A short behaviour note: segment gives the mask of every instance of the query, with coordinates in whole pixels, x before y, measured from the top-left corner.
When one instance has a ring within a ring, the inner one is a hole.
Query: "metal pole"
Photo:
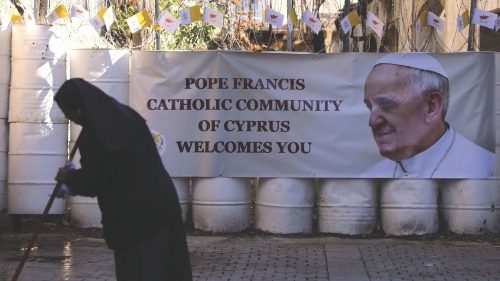
[[[160,50],[160,35],[158,31],[157,30],[155,35],[156,43],[156,50]],[[159,15],[159,0],[155,0],[155,17],[158,21]]]
[[[342,52],[348,52],[349,50],[349,38],[348,34],[345,34],[343,41]],[[348,15],[349,12],[350,2],[349,0],[345,0],[344,5],[344,12],[342,18],[343,18]]]
[[[288,16],[288,23],[287,28],[288,26],[287,35],[287,51],[291,52],[292,50],[292,40],[293,24],[290,23],[290,17]],[[293,5],[292,0],[287,0],[287,16],[289,13],[289,11],[294,8]]]
[[[477,0],[471,0],[470,13],[469,25],[468,44],[468,51],[474,51],[474,42],[475,32],[475,28],[472,24],[472,19],[474,11],[477,5]]]

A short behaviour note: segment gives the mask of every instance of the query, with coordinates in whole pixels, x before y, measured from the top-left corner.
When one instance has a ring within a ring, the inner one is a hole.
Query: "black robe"
[[[97,196],[99,206],[101,211],[104,236],[109,248],[119,249],[137,245],[144,240],[163,230],[168,230],[173,257],[177,264],[172,270],[179,275],[171,280],[192,280],[190,263],[179,201],[174,185],[163,165],[150,131],[142,117],[131,108],[118,102],[84,80],[76,78],[68,80],[62,85],[55,98],[57,104],[75,102],[83,109],[84,115],[83,129],[77,142],[81,157],[81,169],[71,171],[66,182],[72,193],[84,196]]]

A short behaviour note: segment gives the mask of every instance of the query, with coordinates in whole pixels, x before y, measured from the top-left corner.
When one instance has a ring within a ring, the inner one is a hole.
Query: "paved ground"
[[[194,280],[200,281],[217,280],[271,280],[275,281],[312,280],[324,281],[337,280],[367,281],[398,280],[444,280],[457,281],[476,280],[480,281],[500,280],[500,240],[498,236],[489,239],[465,237],[461,237],[401,238],[370,237],[362,239],[330,236],[282,237],[260,234],[215,236],[194,234],[187,236],[193,269]],[[52,225],[44,228],[38,239],[38,243],[24,269],[19,280],[73,280],[77,281],[100,280],[114,280],[112,252],[107,249],[102,239],[90,237],[96,233],[74,231],[66,227]],[[15,231],[0,227],[0,280],[10,280],[22,252],[22,247],[28,243],[31,234],[29,230]]]

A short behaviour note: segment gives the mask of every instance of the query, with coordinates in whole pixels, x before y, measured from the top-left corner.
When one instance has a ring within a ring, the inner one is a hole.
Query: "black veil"
[[[95,86],[81,78],[73,78],[64,82],[56,93],[54,99],[60,107],[71,108],[80,108],[83,112],[83,120],[82,127],[91,131],[103,149],[107,151],[117,150],[128,146],[132,144],[142,137],[146,128],[145,121],[138,113],[128,106],[120,103]]]

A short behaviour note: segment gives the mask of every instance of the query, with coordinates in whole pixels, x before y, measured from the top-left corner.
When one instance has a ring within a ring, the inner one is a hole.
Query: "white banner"
[[[358,54],[352,53],[324,54],[222,52],[218,51],[196,52],[161,52],[133,51],[131,59],[130,92],[130,105],[142,115],[155,135],[165,165],[172,177],[310,177],[333,178],[365,177],[363,172],[383,159],[369,124],[370,111],[365,104],[364,83],[373,65],[383,54]],[[493,53],[433,54],[443,67],[450,80],[450,102],[446,120],[454,130],[450,130],[494,154],[495,146],[494,101],[495,58]],[[442,166],[426,177],[484,177],[457,173],[439,175]],[[384,173],[369,177],[393,177],[392,170],[390,174]]]

